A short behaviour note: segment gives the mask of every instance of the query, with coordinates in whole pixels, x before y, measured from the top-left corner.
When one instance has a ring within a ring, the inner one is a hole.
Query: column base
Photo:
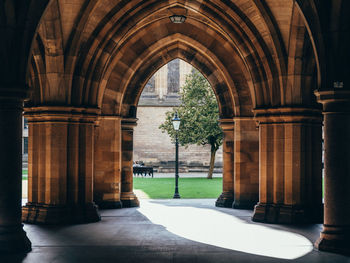
[[[232,205],[232,208],[237,209],[242,209],[253,210],[255,206],[258,202],[259,201],[234,201]]]
[[[344,227],[328,226],[324,225],[324,228],[320,235],[320,238],[316,241],[315,246],[318,250],[324,251],[343,254],[346,255],[350,255],[350,227]]]
[[[17,226],[7,226],[9,227],[0,226],[0,254],[5,253],[19,253],[21,252],[26,253],[31,251],[31,243],[27,236],[25,231],[23,229],[23,225],[19,225]]]
[[[122,206],[123,208],[138,207],[140,206],[139,201],[136,195],[132,192],[122,192],[121,195],[120,200],[121,198]]]
[[[232,203],[233,205],[234,199],[233,194],[230,192],[223,192],[218,198],[215,204],[216,207],[221,207],[232,208]]]
[[[101,209],[121,209],[123,206],[121,201],[120,200],[118,201],[103,201],[97,202],[98,207]]]
[[[39,224],[66,224],[83,223],[96,222],[101,220],[101,218],[98,211],[98,207],[93,203],[86,204],[83,206],[58,206],[41,204],[35,204],[27,203],[26,206],[22,207],[22,221],[26,223]]]
[[[254,212],[252,220],[256,222],[274,223],[283,224],[306,223],[322,223],[323,217],[323,207],[308,207],[294,206],[271,204],[264,204],[258,203],[254,208]]]

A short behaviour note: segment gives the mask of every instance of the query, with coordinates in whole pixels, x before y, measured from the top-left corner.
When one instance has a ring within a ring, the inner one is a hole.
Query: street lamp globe
[[[173,119],[172,118],[172,123],[175,131],[178,131],[180,127],[180,124],[181,120],[178,116],[177,112],[176,112]]]

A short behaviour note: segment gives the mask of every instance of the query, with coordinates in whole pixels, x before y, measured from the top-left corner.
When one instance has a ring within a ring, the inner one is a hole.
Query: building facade
[[[162,67],[152,76],[145,86],[138,103],[137,112],[137,125],[134,129],[134,161],[142,161],[147,165],[152,166],[159,172],[174,172],[174,144],[172,144],[169,136],[158,128],[165,120],[166,112],[171,110],[180,104],[180,98],[179,91],[185,82],[187,74],[190,74],[193,68],[190,64],[180,59],[175,59]],[[180,153],[179,157],[180,167],[180,172],[207,172],[209,167],[210,155],[210,146],[203,146],[191,145],[187,147],[180,147]],[[222,149],[217,150],[216,158],[215,171],[222,172]]]

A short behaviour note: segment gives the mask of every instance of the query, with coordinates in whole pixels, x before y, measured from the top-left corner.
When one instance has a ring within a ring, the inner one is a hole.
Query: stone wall
[[[163,133],[158,127],[165,119],[165,113],[173,108],[172,107],[166,106],[140,106],[139,104],[137,112],[137,125],[134,130],[134,161],[143,161],[147,165],[151,165],[160,171],[163,172],[173,171],[174,167],[175,150],[170,138],[167,133]],[[192,145],[187,148],[183,147],[179,148],[180,171],[184,172],[207,171],[207,167],[209,166],[210,154],[210,146],[202,146]],[[214,171],[221,172],[222,162],[222,149],[220,148],[217,153],[216,158],[216,167]]]

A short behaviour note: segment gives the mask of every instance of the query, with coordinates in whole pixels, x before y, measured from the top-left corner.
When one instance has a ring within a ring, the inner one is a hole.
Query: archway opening
[[[222,132],[219,125],[219,112],[216,98],[209,83],[199,71],[183,60],[176,58],[160,68],[147,82],[139,99],[136,113],[137,125],[134,129],[133,151],[134,191],[139,197],[160,198],[172,198],[174,194],[174,184],[176,160],[175,153],[175,142],[174,131],[170,120],[176,112],[181,119],[180,129],[178,133],[179,143],[179,158],[178,162],[180,175],[179,186],[181,198],[216,198],[220,195],[222,187],[222,142]],[[205,180],[208,176],[214,180]],[[153,180],[143,180],[149,177]]]

